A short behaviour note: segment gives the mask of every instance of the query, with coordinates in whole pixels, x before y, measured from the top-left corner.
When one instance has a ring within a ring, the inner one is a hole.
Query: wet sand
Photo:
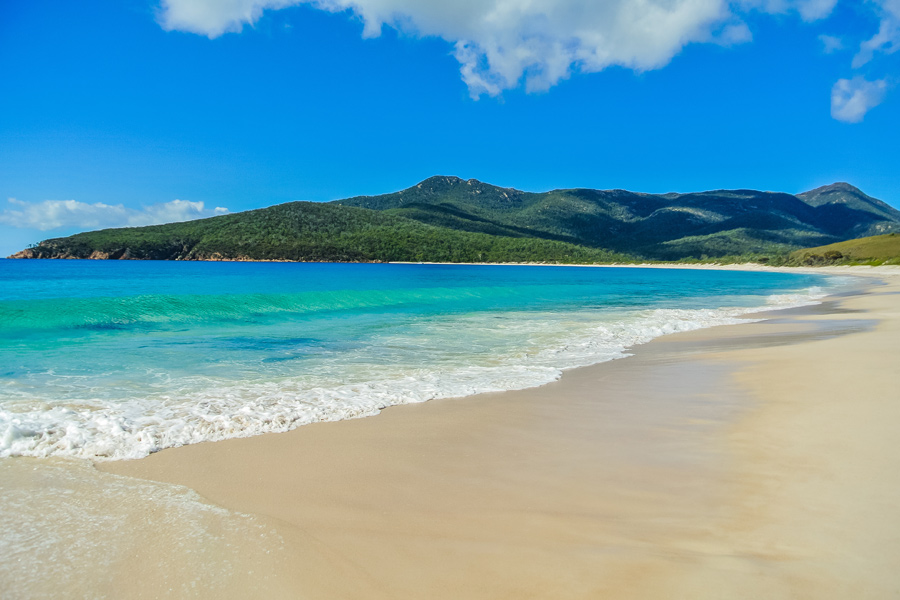
[[[668,336],[637,348],[633,357],[567,372],[560,381],[539,388],[389,408],[375,418],[305,426],[291,432],[169,449],[141,460],[99,464],[100,471],[189,486],[215,505],[256,516],[283,541],[266,562],[266,576],[258,591],[271,598],[894,598],[900,593],[900,446],[896,442],[900,413],[900,277],[883,276],[887,283],[810,308],[771,313],[767,321]],[[121,586],[109,590],[116,597],[141,596],[126,582],[141,575],[140,561],[122,561]],[[255,540],[245,548],[248,565],[261,545]],[[196,597],[229,597],[228,590],[219,589]],[[235,589],[231,597],[246,597],[247,585]],[[245,584],[255,576],[235,568]]]

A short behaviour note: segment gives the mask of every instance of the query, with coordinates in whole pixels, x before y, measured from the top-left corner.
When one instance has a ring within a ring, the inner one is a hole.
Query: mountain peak
[[[438,186],[454,186],[466,183],[466,181],[456,176],[446,176],[436,175],[428,178],[422,181],[415,186],[417,188],[430,188]],[[468,180],[472,182],[476,180]]]
[[[801,201],[820,210],[830,211],[836,215],[840,212],[843,216],[835,216],[836,219],[847,219],[848,211],[853,211],[875,215],[879,218],[895,222],[900,221],[900,211],[877,199],[869,196],[851,184],[844,182],[839,182],[821,187],[796,195]],[[883,233],[886,231],[879,230],[875,233]]]
[[[863,192],[858,188],[846,182],[837,182],[832,184],[820,187],[797,195],[797,197],[806,203],[815,206],[819,206],[827,204],[856,204],[861,202],[870,205],[873,203],[882,204],[879,200],[870,197]]]
[[[813,197],[818,195],[836,192],[841,192],[864,196],[866,195],[858,188],[846,182],[835,182],[833,184],[822,186],[806,192],[796,195],[802,199],[806,199],[808,197]]]

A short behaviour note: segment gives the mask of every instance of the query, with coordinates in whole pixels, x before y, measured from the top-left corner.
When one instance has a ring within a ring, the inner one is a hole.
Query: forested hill
[[[366,209],[311,202],[294,202],[262,209],[186,222],[133,228],[108,229],[43,241],[39,245],[16,254],[12,258],[68,258],[190,260],[271,260],[345,262],[388,261],[483,262],[542,262],[587,263],[628,261],[628,257],[593,248],[537,238],[513,238],[454,230],[425,224],[409,219]]]
[[[748,259],[785,256],[792,250],[878,234],[900,232],[900,212],[843,182],[796,195],[748,190],[725,190],[684,194],[647,194],[618,190],[573,189],[531,193],[453,177],[432,177],[411,188],[390,194],[352,198],[328,203],[294,202],[256,210],[193,221],[145,227],[102,230],[53,239],[14,255],[19,258],[96,258],[107,259],[492,262],[617,262],[739,256]]]
[[[670,260],[691,257],[774,253],[861,237],[900,231],[900,212],[846,183],[838,183],[798,195],[748,190],[726,190],[681,194],[648,194],[617,190],[572,189],[533,193],[494,186],[474,180],[435,176],[403,191],[384,195],[352,198],[335,202],[345,206],[365,207],[453,229],[488,233],[497,235],[538,237],[615,250],[648,258]]]

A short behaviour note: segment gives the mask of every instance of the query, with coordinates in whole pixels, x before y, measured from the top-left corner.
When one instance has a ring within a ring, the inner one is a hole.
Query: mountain
[[[821,211],[821,219],[827,222],[832,229],[840,232],[840,238],[857,238],[899,231],[893,224],[900,216],[900,212],[880,200],[870,197],[855,187],[847,183],[840,182],[797,195],[800,199]]]
[[[393,194],[359,197],[336,201],[340,205],[370,208],[440,226],[497,235],[538,237],[609,249],[654,259],[672,260],[687,257],[738,255],[778,252],[878,233],[900,231],[900,212],[880,201],[869,197],[853,186],[841,183],[798,195],[748,190],[723,190],[697,193],[656,195],[617,190],[568,189],[539,193],[529,193],[459,178],[438,176],[426,180],[415,186]]]
[[[900,232],[900,211],[842,182],[797,195],[749,190],[723,190],[693,193],[646,194],[619,190],[568,189],[534,193],[454,177],[436,176],[396,193],[351,198],[327,203],[294,202],[257,210],[181,223],[135,228],[101,230],[45,241],[14,256],[29,258],[119,258],[196,260],[414,261],[457,262],[623,262],[631,260],[674,260],[695,258],[785,256],[790,251],[880,233]]]

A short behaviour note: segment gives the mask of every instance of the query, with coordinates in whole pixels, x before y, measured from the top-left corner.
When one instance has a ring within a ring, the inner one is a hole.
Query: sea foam
[[[0,409],[0,456],[62,456],[101,460],[134,459],[168,447],[289,430],[305,424],[372,416],[388,406],[540,386],[558,379],[565,370],[626,357],[630,348],[667,334],[751,321],[754,312],[813,304],[825,295],[821,288],[813,287],[801,292],[770,295],[764,305],[699,309],[661,308],[638,310],[463,314],[417,324],[402,335],[381,337],[378,344],[344,352],[338,359],[317,363],[311,371],[293,377],[284,369],[275,376],[229,379],[201,376],[171,381],[147,393],[125,398],[81,397],[58,404],[37,398],[7,382],[7,400]],[[373,361],[374,354],[387,356]]]

